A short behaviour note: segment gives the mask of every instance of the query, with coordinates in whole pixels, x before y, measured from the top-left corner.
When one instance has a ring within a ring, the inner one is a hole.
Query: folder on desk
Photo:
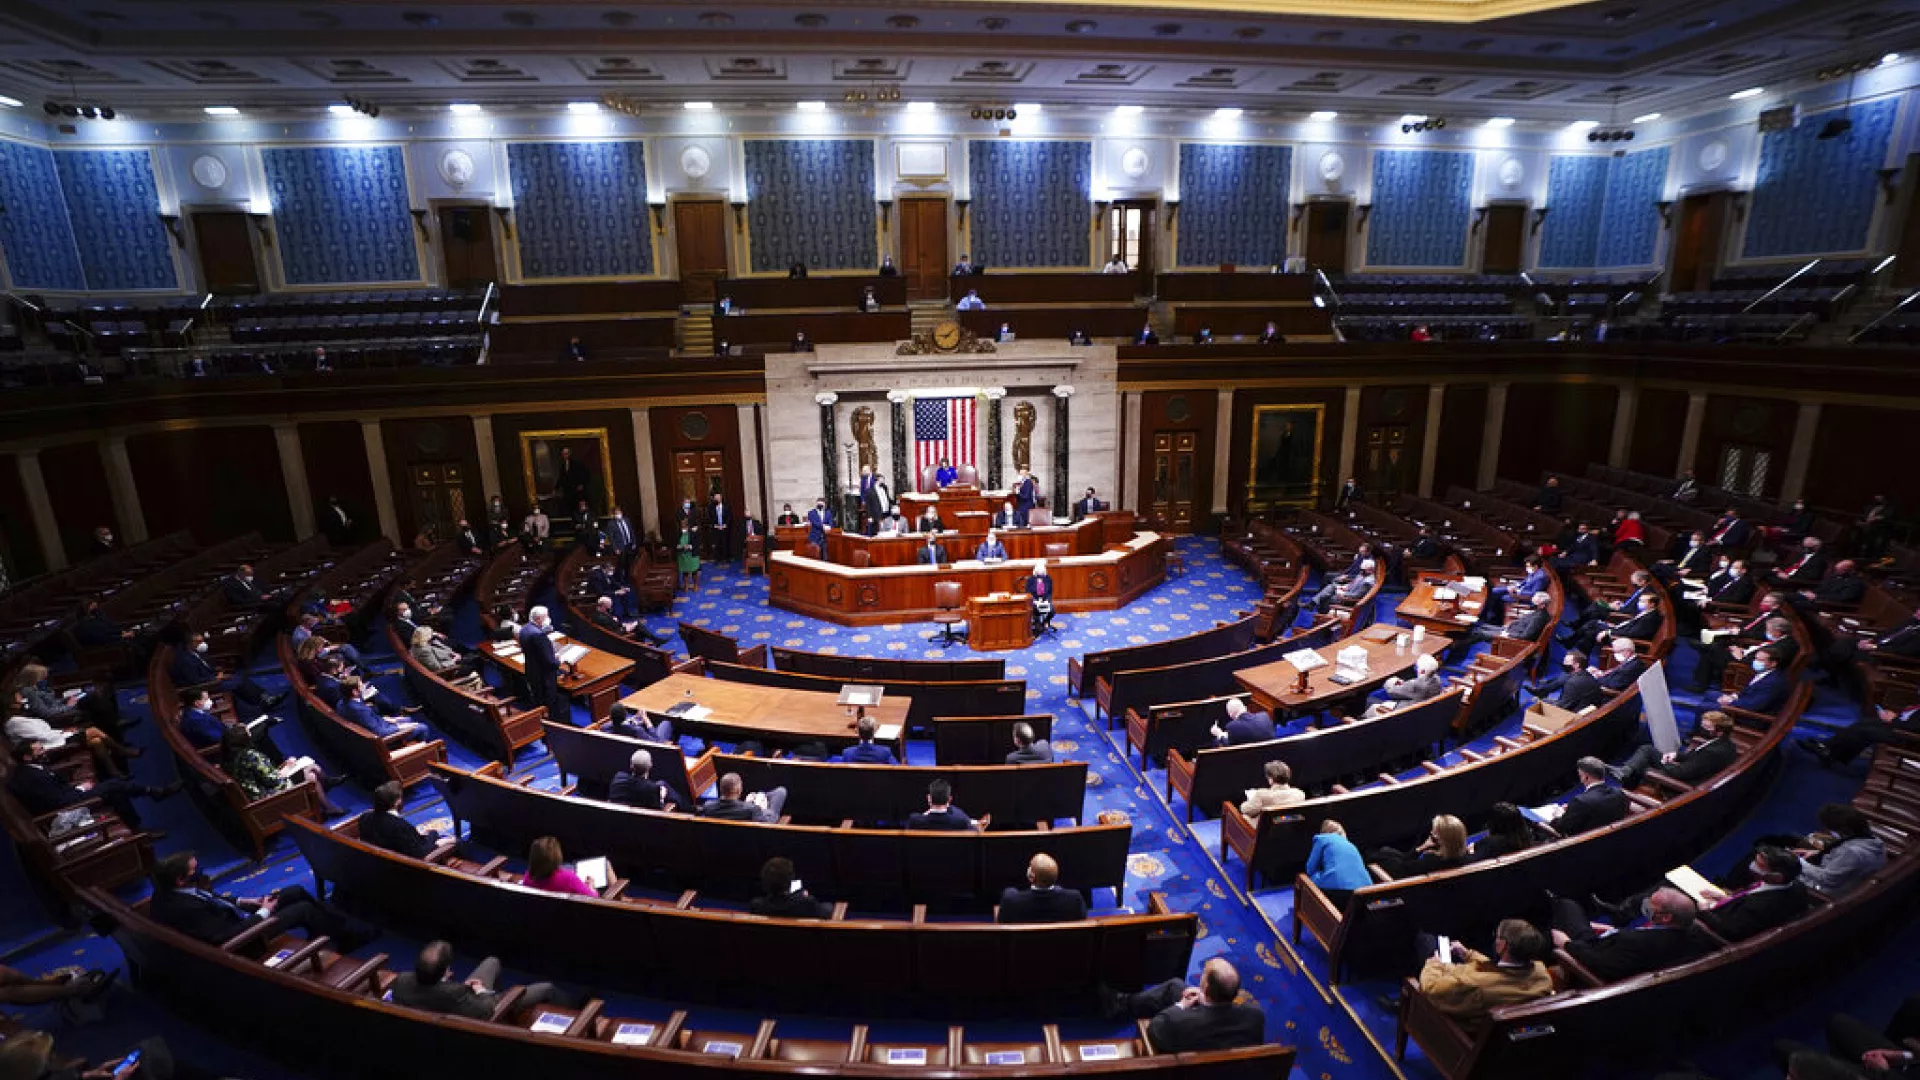
[[[1693,899],[1696,903],[1704,906],[1710,902],[1705,897],[1705,890],[1721,891],[1711,882],[1689,866],[1684,865],[1670,870],[1664,875],[1667,882]]]
[[[558,651],[557,658],[560,663],[567,664],[572,664],[576,663],[587,655],[589,650],[585,646],[577,645],[570,645]]]
[[[616,1045],[645,1045],[650,1042],[656,1030],[655,1025],[642,1023],[621,1023],[614,1033],[610,1041]]]

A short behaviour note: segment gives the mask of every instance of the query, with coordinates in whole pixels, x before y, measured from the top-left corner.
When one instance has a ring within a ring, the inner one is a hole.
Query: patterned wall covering
[[[1177,264],[1185,266],[1215,266],[1222,263],[1269,265],[1284,262],[1288,219],[1291,148],[1283,146],[1186,143],[1180,145],[1179,168],[1180,207],[1177,228]]]
[[[1380,150],[1373,155],[1373,209],[1367,223],[1367,264],[1371,267],[1462,267],[1466,259],[1466,240],[1471,214],[1471,197],[1475,155],[1469,152]]]
[[[1648,266],[1655,261],[1661,226],[1660,214],[1656,205],[1664,196],[1671,149],[1664,146],[1609,159],[1609,175],[1594,255],[1596,267],[1625,267]]]
[[[343,146],[333,147],[265,149],[261,153],[267,185],[272,200],[276,241],[287,284],[300,285],[416,281],[421,279],[402,148],[397,146]]]
[[[64,151],[54,155],[87,285],[92,291],[173,290],[178,285],[171,238],[158,218],[159,205],[151,155],[146,150],[114,150],[110,151]]]
[[[878,265],[876,226],[874,142],[867,139],[821,139],[811,140],[749,139],[743,143],[752,269],[757,272],[784,271],[798,260],[813,269],[871,269]]]
[[[13,288],[79,290],[86,285],[52,154],[46,149],[0,140],[0,229],[0,252],[4,253]]]
[[[1554,156],[1550,163],[1545,205],[1549,211],[1542,225],[1537,265],[1543,267],[1589,268],[1595,266],[1594,255],[1607,193],[1610,157],[1596,155]]]
[[[1874,211],[1881,198],[1876,170],[1884,166],[1898,101],[1883,99],[1851,107],[1852,130],[1843,137],[1823,141],[1817,137],[1827,121],[1841,114],[1837,111],[1803,116],[1794,129],[1764,135],[1745,238],[1744,257],[1751,258],[1856,251],[1866,248]]]
[[[972,200],[970,220],[973,262],[991,267],[1025,267],[1088,266],[1091,258],[1090,227],[1091,144],[1087,142],[971,140],[968,145]]]
[[[514,231],[524,279],[651,275],[654,271],[651,217],[648,205],[644,144],[638,141],[515,143],[507,145],[514,203]]]

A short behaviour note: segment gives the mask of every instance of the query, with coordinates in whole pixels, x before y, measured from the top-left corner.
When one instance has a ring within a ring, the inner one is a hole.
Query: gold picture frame
[[[606,515],[615,504],[611,479],[610,441],[607,428],[526,430],[519,433],[520,454],[524,484],[528,499],[544,506],[550,517],[571,517],[575,507],[556,503],[558,494],[554,489],[558,476],[559,451],[563,447],[571,449],[576,460],[584,458],[583,449],[589,449],[596,457],[586,462],[588,468],[597,473],[597,483],[592,486],[600,495],[599,503],[593,507],[597,514]]]
[[[1325,403],[1255,404],[1249,437],[1246,493],[1247,513],[1259,513],[1281,506],[1317,506],[1320,494],[1326,407]],[[1311,447],[1304,446],[1297,428],[1302,422],[1311,424]]]

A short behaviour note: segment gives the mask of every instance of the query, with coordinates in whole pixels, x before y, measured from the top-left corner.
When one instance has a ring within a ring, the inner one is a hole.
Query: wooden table
[[[1477,621],[1486,599],[1487,590],[1485,584],[1478,590],[1469,592],[1462,589],[1460,576],[1428,572],[1422,574],[1409,593],[1396,610],[1396,615],[1410,625],[1424,626],[1429,632],[1457,633]],[[1445,601],[1434,598],[1435,590],[1451,589],[1456,595],[1456,599]]]
[[[1098,555],[1105,547],[1106,523],[1090,519],[1073,525],[1000,530],[996,532],[1010,560],[1031,562],[1045,557],[1048,544],[1065,545],[1067,555]],[[869,537],[853,532],[834,530],[827,535],[826,561],[852,567],[855,552],[867,551],[872,568],[917,565],[919,553],[925,546],[925,533],[915,532]],[[942,510],[944,522],[950,527],[939,535],[952,561],[971,559],[984,539],[988,519],[983,515]]]
[[[1451,644],[1447,635],[1428,632],[1423,641],[1401,648],[1395,643],[1398,636],[1411,632],[1397,626],[1377,625],[1314,651],[1328,662],[1307,672],[1307,693],[1295,693],[1299,672],[1285,659],[1236,672],[1235,680],[1250,693],[1261,708],[1275,715],[1301,713],[1320,709],[1333,699],[1370,693],[1389,677],[1411,669],[1420,655],[1437,655]],[[1332,682],[1340,650],[1358,645],[1368,652],[1368,677],[1346,684]]]
[[[556,654],[570,644],[585,648],[586,652],[573,666],[563,665],[558,680],[559,688],[571,697],[584,698],[588,705],[591,719],[595,721],[605,719],[617,694],[622,679],[636,668],[636,662],[560,636],[555,641]],[[486,658],[508,670],[524,676],[525,668],[523,657],[518,653],[508,656],[501,655],[498,650],[502,643],[490,641],[481,644],[480,650]]]
[[[998,593],[981,596],[969,596],[966,604],[969,647],[976,651],[993,651],[1025,648],[1033,643],[1031,597],[1024,593]]]
[[[852,709],[839,705],[836,694],[725,681],[678,672],[622,699],[629,708],[660,714],[686,699],[711,710],[711,714],[696,720],[673,716],[674,731],[728,739],[755,738],[769,744],[788,746],[816,740],[836,750],[858,741]],[[884,728],[893,727],[892,738],[880,740],[893,749],[897,760],[904,761],[904,732],[912,697],[889,692],[878,706],[868,707],[866,713]]]

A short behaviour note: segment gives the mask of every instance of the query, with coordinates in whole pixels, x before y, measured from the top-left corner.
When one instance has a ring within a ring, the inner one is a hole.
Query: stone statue
[[[1036,407],[1030,402],[1021,401],[1013,407],[1014,433],[1012,447],[1012,461],[1016,470],[1031,470],[1031,442],[1037,416]]]
[[[858,468],[872,468],[877,475],[879,468],[878,454],[874,438],[875,415],[871,407],[862,404],[853,410],[850,417],[850,423],[858,454]]]

